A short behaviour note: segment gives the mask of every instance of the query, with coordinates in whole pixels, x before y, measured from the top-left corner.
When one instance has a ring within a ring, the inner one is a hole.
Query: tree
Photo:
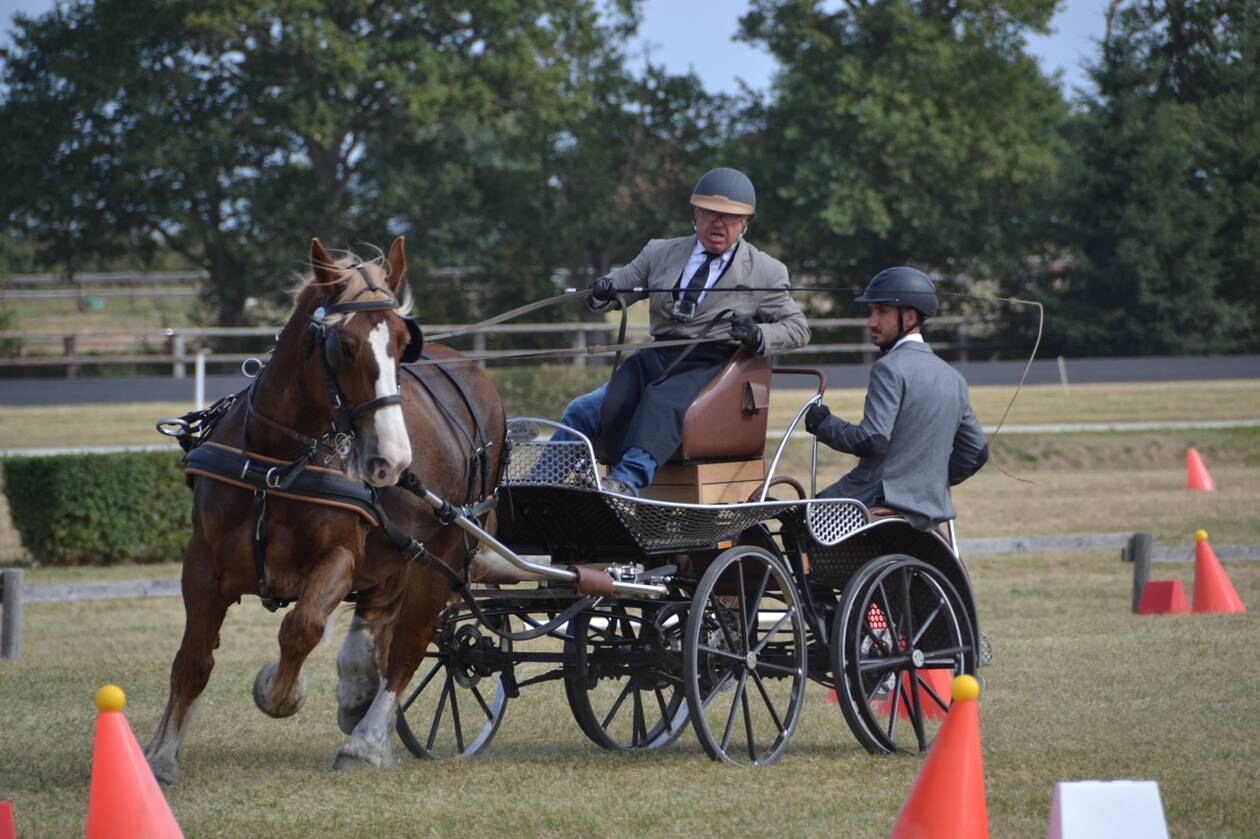
[[[606,31],[591,0],[417,3],[356,0],[274,0],[266,2],[167,0],[78,0],[36,19],[18,18],[12,46],[5,50],[0,121],[23,130],[9,133],[0,151],[0,175],[6,184],[0,210],[8,225],[43,245],[50,259],[71,266],[84,255],[167,248],[206,268],[219,322],[239,323],[245,298],[281,288],[313,233],[336,242],[372,241],[405,229],[424,232],[412,250],[436,260],[474,256],[507,240],[503,220],[478,213],[488,186],[536,156],[539,140],[526,130],[539,115],[564,122],[573,70],[601,50]],[[633,21],[633,0],[619,0],[605,9],[617,26]]]
[[[1111,4],[1101,57],[1089,72],[1097,89],[1071,121],[1072,177],[1064,200],[1060,240],[1071,256],[1064,270],[1041,277],[1036,289],[1048,303],[1051,346],[1063,352],[1096,354],[1254,351],[1260,344],[1260,120],[1255,97],[1260,88],[1260,7],[1247,0],[1208,0],[1201,2],[1143,0]]]
[[[1062,143],[1058,132],[1067,112],[1059,92],[1024,51],[1024,33],[1045,31],[1056,0],[981,0],[962,4],[940,0],[852,0],[840,5],[809,0],[755,0],[742,22],[742,37],[766,45],[783,65],[757,134],[746,139],[760,191],[760,226],[773,229],[785,257],[794,268],[826,274],[836,283],[860,286],[881,268],[908,262],[946,276],[999,277],[1016,270],[1025,254],[1041,252],[1036,238],[1044,188],[1056,175]]]

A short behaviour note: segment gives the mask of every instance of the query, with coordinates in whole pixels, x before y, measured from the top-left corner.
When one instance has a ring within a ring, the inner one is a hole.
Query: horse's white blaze
[[[391,405],[374,412],[372,420],[376,441],[376,455],[385,461],[391,472],[391,481],[397,479],[397,474],[410,463],[412,453],[401,406]],[[396,365],[388,355],[389,329],[387,322],[380,322],[369,332],[368,341],[377,363],[379,374],[375,386],[375,394],[378,399],[398,393]]]

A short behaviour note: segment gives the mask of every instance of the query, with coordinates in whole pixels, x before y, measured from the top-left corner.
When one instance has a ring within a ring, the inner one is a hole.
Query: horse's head
[[[311,323],[308,338],[308,382],[322,382],[322,391],[333,412],[338,432],[336,444],[348,476],[379,486],[393,485],[411,461],[412,451],[404,420],[398,386],[399,364],[418,359],[423,340],[418,324],[405,316],[411,307],[411,295],[405,281],[404,237],[396,238],[386,259],[364,263],[353,256],[333,259],[317,237],[312,242],[310,253],[312,276],[299,298],[299,307],[305,306]]]

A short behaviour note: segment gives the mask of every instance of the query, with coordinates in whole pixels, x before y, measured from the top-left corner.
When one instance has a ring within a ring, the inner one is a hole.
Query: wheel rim
[[[405,693],[397,714],[397,731],[406,748],[415,756],[422,759],[448,759],[475,755],[490,742],[502,721],[508,698],[501,674],[486,672],[476,660],[476,652],[492,642],[474,626],[466,624],[453,633],[440,633],[435,640],[438,650],[427,655],[416,676],[415,687]]]
[[[858,717],[849,721],[862,744],[873,751],[927,751],[942,724],[950,702],[949,686],[954,675],[974,672],[975,664],[970,620],[955,589],[939,570],[910,557],[895,557],[881,562],[846,591],[839,621],[845,637],[833,639],[833,647],[844,654],[845,715]]]
[[[671,649],[676,657],[681,641],[682,623],[676,614],[658,627],[655,612],[644,612],[620,603],[598,614],[583,613],[572,621],[577,674],[566,678],[566,693],[574,716],[583,732],[595,743],[608,750],[649,750],[663,747],[675,741],[686,725],[687,714],[680,676],[667,667]]]
[[[692,722],[701,743],[711,758],[736,765],[765,765],[782,756],[800,717],[806,677],[806,651],[803,619],[794,583],[786,569],[774,556],[759,548],[736,547],[719,556],[701,578],[689,612],[684,650],[684,678]]]

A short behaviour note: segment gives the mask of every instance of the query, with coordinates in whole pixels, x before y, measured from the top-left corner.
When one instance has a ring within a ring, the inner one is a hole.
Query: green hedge
[[[488,372],[498,387],[508,416],[536,416],[558,420],[570,400],[597,387],[608,379],[611,367],[603,365],[583,368],[559,364],[524,367],[491,368]]]
[[[164,452],[129,453],[6,459],[3,463],[4,481],[12,521],[35,562],[50,565],[108,564],[121,561],[158,562],[177,559],[191,532],[191,494],[184,486],[180,454]]]

